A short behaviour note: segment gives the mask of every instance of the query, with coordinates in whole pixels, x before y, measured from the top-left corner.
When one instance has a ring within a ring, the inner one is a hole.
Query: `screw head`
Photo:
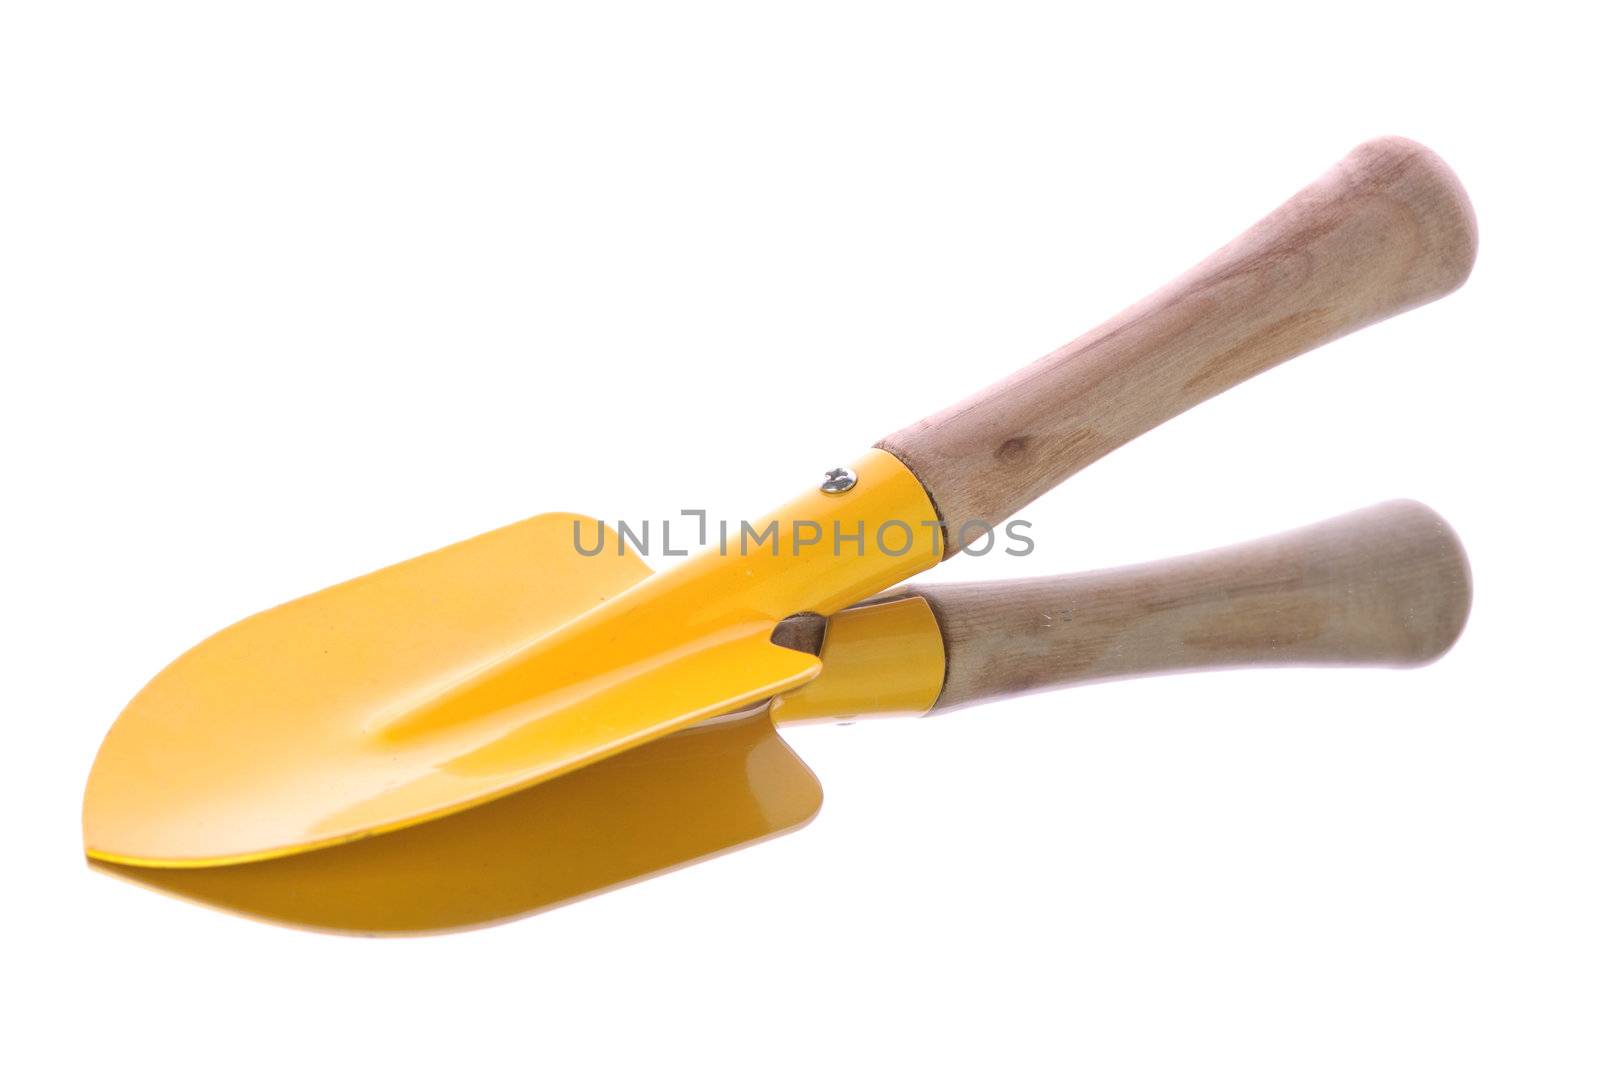
[[[820,487],[824,493],[833,494],[840,494],[848,491],[857,484],[857,474],[849,468],[837,467],[826,472]]]

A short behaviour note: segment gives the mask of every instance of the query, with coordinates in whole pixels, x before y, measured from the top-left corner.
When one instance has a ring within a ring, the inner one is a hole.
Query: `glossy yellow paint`
[[[820,655],[824,665],[820,676],[804,686],[773,698],[771,716],[780,725],[813,722],[849,721],[861,717],[924,714],[932,708],[942,691],[945,671],[944,641],[937,621],[927,601],[914,595],[845,609],[829,618]]]
[[[914,476],[891,455],[874,449],[854,465],[860,482],[847,494],[808,492],[753,526],[758,532],[775,523],[783,540],[770,547],[711,549],[657,576],[624,551],[585,557],[573,545],[573,515],[540,516],[266,611],[219,633],[175,661],[138,694],[110,731],[92,770],[84,810],[85,847],[93,859],[156,867],[195,867],[267,859],[392,831],[480,804],[803,684],[821,668],[817,658],[771,644],[769,634],[778,620],[797,612],[831,613],[937,563],[942,551],[932,506]],[[838,554],[832,532],[865,535]]]
[[[327,932],[388,935],[438,933],[487,925],[550,908],[795,829],[812,819],[822,799],[816,778],[777,735],[767,714],[760,712],[691,727],[554,780],[442,818],[362,840],[259,862],[198,868],[135,867],[94,861],[98,869],[153,889],[255,919]]]
[[[926,712],[938,698],[944,670],[943,640],[929,604],[920,597],[904,597],[844,610],[830,617],[817,679],[761,708],[699,724],[544,783],[447,816],[346,844],[251,863],[185,868],[156,868],[91,861],[98,869],[152,889],[259,920],[328,932],[379,935],[441,933],[509,920],[566,903],[787,832],[808,822],[820,806],[822,792],[813,774],[776,733],[774,723],[841,721],[857,716]]]

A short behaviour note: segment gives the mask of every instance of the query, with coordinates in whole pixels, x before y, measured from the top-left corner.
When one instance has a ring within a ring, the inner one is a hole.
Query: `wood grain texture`
[[[879,442],[920,477],[950,531],[949,553],[980,536],[979,522],[995,525],[1061,481],[1138,435],[1261,371],[1354,330],[1445,295],[1465,282],[1476,256],[1476,222],[1466,194],[1450,169],[1428,149],[1402,138],[1365,142],[1316,182],[1186,274],[1091,332],[996,384]]]
[[[804,613],[788,617],[780,621],[774,629],[770,639],[775,645],[819,656],[826,632],[827,617],[811,613]]]
[[[1414,666],[1431,661],[1450,649],[1465,624],[1471,601],[1470,571],[1460,543],[1445,521],[1421,503],[1395,500],[1267,539],[1166,561],[1075,575],[1001,582],[912,586],[885,595],[922,595],[932,605],[946,642],[947,676],[936,710],[941,711],[1037,690],[1142,675],[1228,667],[1314,665]]]

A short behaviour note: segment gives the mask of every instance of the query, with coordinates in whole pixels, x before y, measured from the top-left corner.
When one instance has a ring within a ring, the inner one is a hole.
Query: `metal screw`
[[[820,487],[824,493],[833,494],[840,494],[848,491],[857,484],[857,474],[849,468],[838,467],[825,472],[824,480]]]

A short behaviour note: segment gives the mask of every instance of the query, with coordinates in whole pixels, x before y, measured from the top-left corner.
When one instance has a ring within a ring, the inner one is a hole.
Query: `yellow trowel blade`
[[[257,862],[193,868],[138,867],[95,861],[97,868],[142,885],[249,917],[316,930],[356,934],[415,934],[451,931],[516,918],[773,837],[808,822],[820,805],[822,793],[813,775],[778,735],[773,725],[925,713],[938,699],[945,673],[944,638],[927,601],[911,595],[846,610],[826,621],[810,617],[784,636],[789,647],[819,652],[824,667],[817,680],[751,711],[699,724],[555,779],[432,821],[336,846]]]
[[[211,858],[258,858],[355,836],[368,827],[360,820],[339,817],[354,805],[374,805],[440,773],[423,754],[405,760],[372,740],[370,723],[387,711],[511,652],[651,575],[637,555],[606,552],[587,558],[572,550],[573,522],[595,522],[567,513],[541,515],[355,579],[247,618],[201,643],[166,668],[135,697],[107,734],[90,775],[84,803],[85,849],[91,857],[119,862],[181,865]],[[381,825],[405,820],[413,809],[399,802],[375,820]]]
[[[818,781],[778,736],[767,713],[761,711],[693,727],[545,783],[436,820],[342,845],[254,863],[183,869],[96,864],[100,869],[152,888],[257,919],[329,932],[357,934],[421,934],[463,929],[516,918],[783,833],[809,821],[822,801]]]
[[[895,458],[876,449],[856,462],[859,484],[840,496],[813,490],[756,525],[776,524],[780,540],[756,551],[706,551],[658,575],[611,543],[592,557],[578,551],[571,514],[542,516],[405,562],[251,617],[201,643],[158,675],[119,716],[97,756],[84,799],[85,848],[92,859],[157,867],[189,867],[262,860],[350,841],[433,819],[572,771],[690,725],[794,689],[819,672],[817,657],[772,644],[772,627],[795,612],[831,613],[938,562],[937,518],[918,480]],[[877,530],[890,519],[914,536],[899,552],[886,551],[870,534],[844,554],[827,541],[789,542],[790,530]]]

